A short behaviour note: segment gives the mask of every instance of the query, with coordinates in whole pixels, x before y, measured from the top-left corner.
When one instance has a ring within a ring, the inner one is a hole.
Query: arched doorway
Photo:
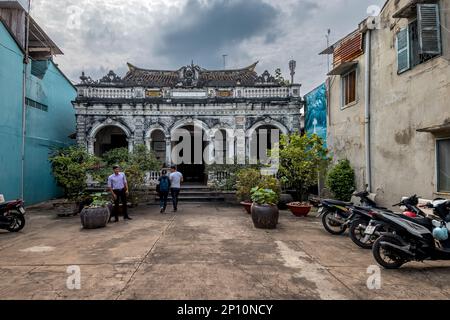
[[[150,136],[150,146],[151,150],[155,153],[156,158],[162,163],[166,163],[166,140],[165,133],[161,130],[157,129],[152,132]]]
[[[209,143],[206,138],[206,132],[200,127],[192,125],[187,125],[176,129],[172,133],[172,162],[177,165],[178,169],[183,175],[185,183],[201,183],[203,184],[207,182],[207,176],[205,172],[206,167],[205,158],[204,160],[205,151]]]
[[[99,131],[95,136],[94,153],[95,155],[100,157],[107,152],[114,149],[121,148],[128,148],[129,145],[127,140],[128,140],[127,134],[119,127],[115,126],[106,126]]]
[[[249,151],[250,163],[254,164],[258,163],[265,164],[269,164],[270,152],[279,142],[280,136],[285,133],[281,129],[274,125],[266,124],[265,125],[261,125],[252,130],[249,139]]]

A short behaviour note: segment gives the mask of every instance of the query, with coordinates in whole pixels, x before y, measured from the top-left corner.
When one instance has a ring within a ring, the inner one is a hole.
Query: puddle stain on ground
[[[330,276],[327,276],[327,269],[319,264],[311,260],[311,259],[305,252],[299,251],[289,248],[287,244],[281,241],[276,241],[278,248],[278,250],[286,267],[298,270],[298,272],[294,274],[294,277],[306,279],[314,284],[317,288],[317,292],[321,299],[327,300],[331,299],[342,300],[346,299],[347,297],[338,292],[334,287]]]

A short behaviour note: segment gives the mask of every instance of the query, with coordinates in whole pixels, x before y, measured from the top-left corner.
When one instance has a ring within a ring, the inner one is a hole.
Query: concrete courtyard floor
[[[395,271],[381,271],[381,290],[367,289],[368,267],[375,264],[371,252],[356,247],[347,236],[332,236],[324,231],[315,213],[309,218],[296,218],[286,211],[281,212],[279,228],[272,231],[258,230],[254,228],[250,217],[239,207],[210,204],[184,204],[177,214],[160,215],[156,206],[143,206],[131,211],[134,221],[111,224],[106,228],[95,230],[81,230],[79,217],[57,218],[56,212],[47,204],[28,211],[26,228],[20,233],[15,235],[0,230],[0,299],[256,299],[448,299],[450,295],[450,262],[428,263],[413,263]],[[68,290],[66,283],[70,274],[66,270],[70,266],[79,266],[81,273],[81,290]]]

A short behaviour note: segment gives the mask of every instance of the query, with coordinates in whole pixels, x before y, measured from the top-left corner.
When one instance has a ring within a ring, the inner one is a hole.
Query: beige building
[[[378,17],[371,17],[362,22],[355,31],[321,53],[333,55],[333,70],[329,73],[328,84],[329,89],[328,144],[336,160],[348,158],[355,169],[357,177],[357,188],[362,189],[367,183],[382,205],[390,205],[398,201],[401,196],[416,194],[425,198],[450,197],[450,0],[433,1],[417,0],[388,0]]]

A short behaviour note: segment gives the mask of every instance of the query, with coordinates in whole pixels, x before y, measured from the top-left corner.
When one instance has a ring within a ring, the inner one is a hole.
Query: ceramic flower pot
[[[103,228],[107,225],[110,215],[110,211],[108,207],[100,207],[96,208],[84,208],[80,215],[81,221],[83,228],[88,229],[92,229]]]
[[[290,203],[287,205],[289,209],[295,216],[300,217],[307,217],[310,212],[312,208],[312,206],[307,204],[299,203]]]
[[[279,216],[279,208],[275,205],[260,205],[254,203],[251,208],[252,219],[254,224],[256,228],[263,229],[276,229],[278,224]]]
[[[250,214],[251,214],[251,208],[253,203],[252,202],[244,201],[240,203],[244,208],[247,213]]]

